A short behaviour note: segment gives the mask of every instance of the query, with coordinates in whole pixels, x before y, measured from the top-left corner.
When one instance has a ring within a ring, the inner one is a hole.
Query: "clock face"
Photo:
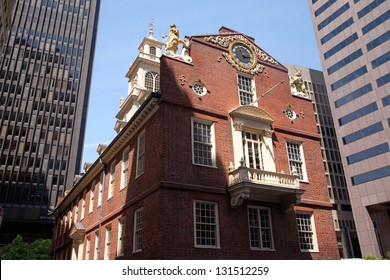
[[[250,47],[245,44],[241,42],[236,42],[231,45],[231,54],[233,58],[236,62],[237,63],[244,68],[248,69],[253,67],[255,64],[255,57],[253,52],[250,48]]]

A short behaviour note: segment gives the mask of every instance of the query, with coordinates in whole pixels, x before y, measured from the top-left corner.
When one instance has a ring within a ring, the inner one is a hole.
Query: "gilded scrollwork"
[[[232,42],[237,41],[242,41],[249,45],[251,49],[255,52],[258,59],[278,66],[278,62],[274,60],[274,59],[264,52],[262,51],[251,43],[248,39],[242,35],[232,35],[230,36],[213,36],[205,37],[205,41],[226,48],[228,48]],[[227,62],[231,63],[230,61]]]
[[[264,66],[258,63],[257,63],[255,67],[251,69],[246,69],[242,67],[234,61],[234,60],[229,53],[222,53],[228,63],[232,65],[232,67],[240,71],[245,73],[255,75],[253,74],[258,74],[263,72],[265,68]]]

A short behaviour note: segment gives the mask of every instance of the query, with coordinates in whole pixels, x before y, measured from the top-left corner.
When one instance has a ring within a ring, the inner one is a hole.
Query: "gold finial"
[[[154,32],[154,19],[152,18],[150,23],[149,24],[149,30],[150,38],[153,38]]]

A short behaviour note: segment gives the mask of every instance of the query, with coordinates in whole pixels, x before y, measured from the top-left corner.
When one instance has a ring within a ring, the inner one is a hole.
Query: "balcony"
[[[304,192],[300,187],[298,177],[297,175],[280,173],[262,170],[249,168],[241,164],[237,169],[230,168],[229,175],[229,182],[228,191],[231,197],[231,205],[234,209],[242,204],[244,199],[258,201],[263,201],[267,202],[280,203],[284,212],[288,212],[295,205],[300,204],[301,197]]]

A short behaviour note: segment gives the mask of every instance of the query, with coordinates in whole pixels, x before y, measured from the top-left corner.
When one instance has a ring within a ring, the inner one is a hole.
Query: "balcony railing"
[[[229,183],[228,190],[231,196],[231,206],[234,208],[240,206],[243,202],[244,199],[250,200],[280,203],[285,211],[289,210],[292,206],[300,203],[301,196],[305,190],[300,189],[299,178],[297,174],[288,174],[250,168],[242,165],[235,169],[230,167],[229,176]]]

